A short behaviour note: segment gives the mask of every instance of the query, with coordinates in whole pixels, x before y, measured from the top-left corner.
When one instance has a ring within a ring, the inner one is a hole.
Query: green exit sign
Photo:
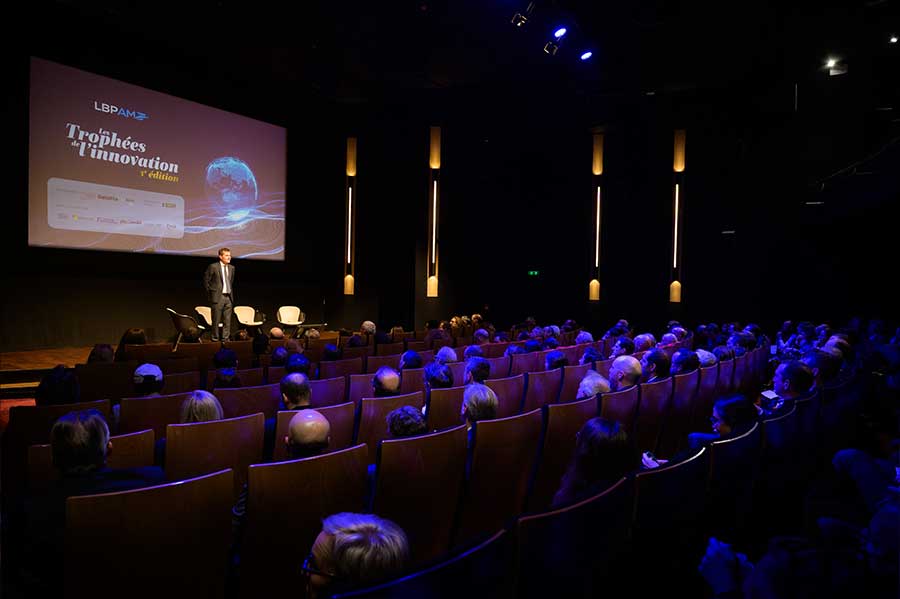
[[[537,270],[531,270],[527,271],[528,276],[532,276],[534,277],[539,276],[539,271]]]

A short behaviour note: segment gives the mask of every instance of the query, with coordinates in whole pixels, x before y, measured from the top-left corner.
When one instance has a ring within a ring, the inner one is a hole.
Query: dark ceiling
[[[535,2],[527,25],[518,29],[509,22],[515,12],[526,12],[526,0],[397,0],[378,2],[291,3],[218,1],[184,2],[58,2],[30,4],[29,35],[34,42],[77,52],[93,47],[110,67],[132,71],[137,57],[147,66],[137,77],[167,81],[180,75],[192,81],[211,73],[240,86],[269,89],[274,102],[290,87],[321,94],[323,98],[349,103],[388,99],[416,90],[527,89],[548,87],[595,97],[701,89],[717,89],[777,81],[805,81],[822,75],[823,58],[832,53],[847,60],[851,69],[872,69],[871,105],[896,105],[900,59],[900,44],[888,44],[889,35],[899,31],[898,1],[785,2],[772,0],[749,3],[686,0],[580,1]],[[549,56],[541,50],[558,24],[569,28],[556,56]],[[595,56],[585,64],[576,58],[583,48],[592,50]],[[186,57],[204,58],[193,64]]]

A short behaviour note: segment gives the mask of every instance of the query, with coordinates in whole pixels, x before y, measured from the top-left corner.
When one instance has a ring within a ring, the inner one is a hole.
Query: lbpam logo
[[[119,107],[115,105],[99,102],[95,100],[94,103],[94,110],[101,112],[121,116],[125,118],[132,118],[136,120],[141,121],[148,119],[149,117],[146,113],[135,111],[125,108]]]

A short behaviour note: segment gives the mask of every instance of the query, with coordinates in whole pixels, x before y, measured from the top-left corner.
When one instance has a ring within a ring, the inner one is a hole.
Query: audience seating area
[[[758,501],[770,499],[800,466],[797,447],[840,429],[840,415],[853,407],[849,387],[830,391],[831,414],[817,396],[777,419],[763,422],[737,438],[716,442],[683,461],[630,476],[598,495],[549,512],[554,493],[573,454],[575,433],[594,415],[619,421],[635,441],[635,449],[669,457],[686,446],[687,433],[706,430],[714,398],[738,391],[752,394],[766,377],[768,347],[684,375],[575,401],[579,381],[590,368],[607,375],[610,361],[576,365],[587,344],[562,348],[571,365],[551,371],[544,370],[546,351],[503,357],[507,344],[490,344],[491,386],[499,398],[498,419],[477,422],[468,435],[459,416],[463,392],[460,364],[451,363],[456,387],[425,392],[420,368],[403,374],[402,395],[372,399],[372,373],[381,365],[397,366],[402,349],[421,342],[408,338],[347,359],[314,364],[311,402],[331,423],[330,454],[297,460],[263,464],[264,419],[276,418],[275,461],[286,457],[283,441],[292,412],[278,412],[280,369],[264,366],[238,372],[247,387],[214,390],[225,411],[225,421],[177,425],[186,382],[212,382],[210,359],[218,344],[181,344],[177,353],[150,345],[128,347],[129,362],[76,368],[85,403],[66,406],[13,408],[3,443],[4,499],[45,486],[52,478],[47,433],[57,417],[74,410],[96,408],[109,417],[112,401],[121,404],[111,467],[151,465],[154,440],[166,438],[165,472],[171,483],[141,490],[68,499],[66,585],[73,596],[89,595],[91,582],[77,574],[104,564],[104,583],[191,595],[223,596],[231,528],[231,506],[246,482],[249,491],[239,570],[240,596],[303,595],[297,567],[320,529],[322,517],[340,511],[371,511],[398,523],[408,533],[415,573],[391,583],[341,597],[454,596],[473,588],[493,596],[588,596],[600,591],[626,555],[665,556],[690,569],[703,534],[721,528],[747,530]],[[402,405],[426,406],[429,435],[391,440],[384,416]],[[166,373],[165,396],[129,398],[131,372],[142,361],[157,361]],[[241,364],[252,363],[249,345],[233,342]],[[367,465],[374,464],[374,493],[367,498]],[[609,340],[592,344],[608,351]]]

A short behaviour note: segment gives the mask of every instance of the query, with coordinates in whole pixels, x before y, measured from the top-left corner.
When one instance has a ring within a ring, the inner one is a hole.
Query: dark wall
[[[640,328],[657,330],[673,314],[688,320],[750,319],[770,323],[783,318],[841,318],[850,312],[885,313],[894,306],[886,287],[892,265],[872,257],[896,255],[889,242],[896,223],[889,208],[898,200],[897,147],[893,146],[865,164],[876,174],[830,178],[822,192],[813,182],[883,147],[897,133],[855,103],[850,82],[804,82],[805,105],[794,114],[792,85],[787,82],[739,89],[597,96],[515,82],[452,90],[408,90],[360,104],[347,104],[324,98],[297,81],[261,96],[209,65],[205,77],[165,69],[184,62],[162,52],[138,71],[104,53],[42,50],[40,56],[289,127],[287,255],[284,263],[236,261],[238,302],[255,306],[273,319],[278,304],[299,304],[309,320],[352,329],[368,317],[384,326],[421,327],[425,319],[479,311],[505,327],[530,315],[553,322],[573,317],[598,328],[626,316]],[[159,341],[173,333],[164,307],[186,312],[204,301],[200,278],[209,259],[28,248],[27,243],[27,122],[28,54],[12,56],[4,114],[9,140],[2,151],[7,173],[0,350],[115,342],[127,326],[143,326]],[[679,126],[689,130],[685,191],[684,304],[675,310],[666,302],[671,244],[672,130]],[[440,243],[441,297],[426,300],[424,270],[428,192],[428,125],[443,126],[442,194]],[[355,297],[341,295],[345,137],[359,136],[357,272]],[[593,248],[591,216],[590,126],[606,125],[601,303],[587,303]],[[828,200],[814,209],[803,203],[813,197]]]

